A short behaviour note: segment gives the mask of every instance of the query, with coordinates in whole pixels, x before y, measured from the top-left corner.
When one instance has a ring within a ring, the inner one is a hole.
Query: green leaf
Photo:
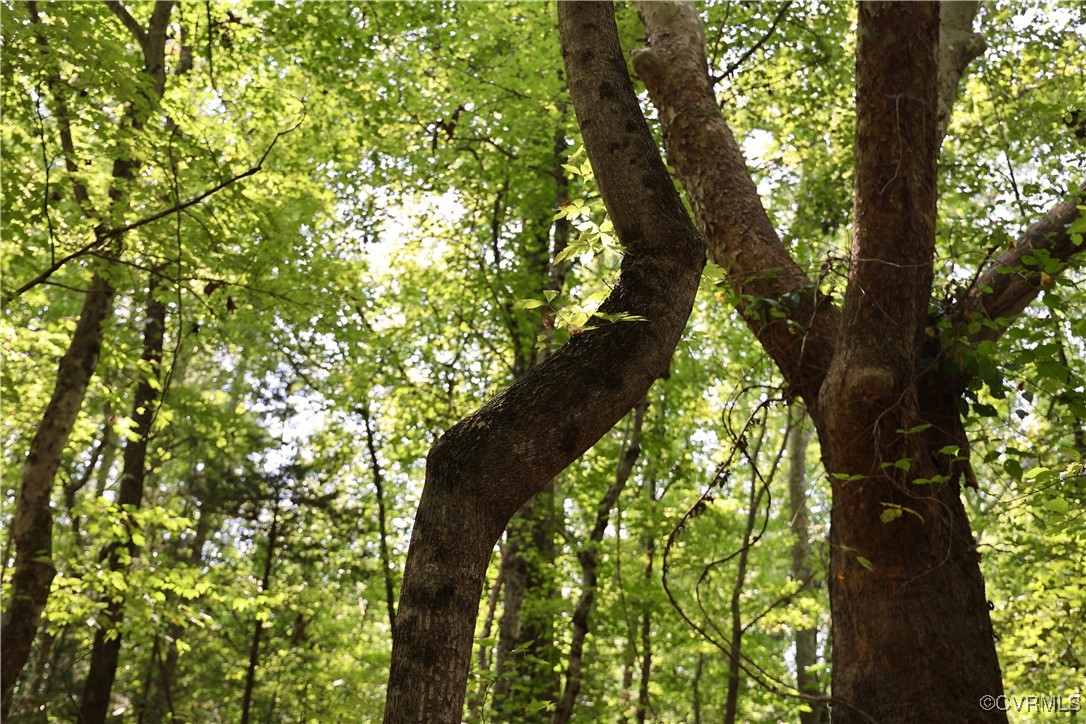
[[[884,509],[880,515],[881,522],[888,523],[903,516],[903,511],[897,507],[889,507]]]

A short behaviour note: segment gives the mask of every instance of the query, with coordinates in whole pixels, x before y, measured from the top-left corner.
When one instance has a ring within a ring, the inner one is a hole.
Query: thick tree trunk
[[[400,597],[385,716],[386,722],[457,722],[461,716],[474,627],[485,572],[494,545],[511,516],[562,469],[589,448],[642,398],[654,380],[664,373],[689,315],[704,261],[704,245],[687,218],[638,107],[618,41],[610,5],[571,3],[559,5],[559,23],[571,97],[605,202],[618,235],[627,249],[618,283],[602,308],[603,313],[624,312],[645,317],[647,321],[605,325],[573,337],[564,347],[445,434],[428,455],[426,481],[416,518]]]
[[[141,361],[147,366],[133,396],[132,418],[135,436],[125,444],[119,491],[116,502],[123,516],[129,516],[141,507],[147,471],[146,459],[151,430],[158,407],[157,403],[166,318],[166,303],[156,295],[158,270],[153,270],[149,284]],[[83,696],[80,717],[82,724],[94,724],[105,720],[117,667],[122,640],[120,625],[124,617],[124,596],[116,592],[109,600],[102,617],[104,621],[96,631]],[[110,572],[124,571],[139,552],[130,534],[125,542],[112,544],[102,551],[102,559],[107,561]]]
[[[836,721],[863,721],[870,715],[881,721],[1003,721],[1006,715],[981,709],[981,698],[1002,694],[1001,678],[974,540],[960,499],[958,479],[921,427],[935,423],[945,430],[947,415],[923,403],[957,398],[957,389],[934,390],[935,399],[916,384],[932,282],[936,216],[937,86],[938,5],[929,4],[881,5],[860,5],[858,33],[855,225],[849,282],[834,358],[821,391],[818,423],[825,464],[832,477],[830,598],[833,618],[833,692]],[[917,484],[912,481],[940,477],[946,482]]]
[[[979,568],[957,481],[970,478],[965,435],[956,408],[961,384],[938,370],[919,368],[931,286],[935,209],[935,160],[951,104],[950,89],[977,48],[967,7],[940,26],[937,4],[861,4],[857,54],[856,221],[850,277],[843,315],[791,263],[767,222],[729,130],[717,113],[705,62],[704,39],[696,13],[690,3],[638,3],[648,31],[649,45],[633,62],[658,107],[671,159],[685,186],[714,260],[726,268],[739,296],[791,300],[789,320],[762,319],[741,300],[741,313],[810,411],[819,432],[826,468],[834,475],[831,597],[833,606],[835,719],[892,721],[1000,721],[1004,715],[982,710],[981,696],[1001,694],[1001,683]],[[1040,246],[1061,261],[1077,251],[1068,232],[1081,190],[1056,207],[981,275],[951,314],[952,321],[996,320],[972,338],[993,340],[1037,294],[1041,274],[1006,274]],[[940,33],[945,43],[964,42],[959,50],[938,46]]]

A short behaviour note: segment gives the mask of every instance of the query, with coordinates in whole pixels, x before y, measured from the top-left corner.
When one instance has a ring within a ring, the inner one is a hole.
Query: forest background
[[[12,720],[375,721],[384,708],[395,608],[428,451],[443,432],[562,345],[602,324],[642,324],[636,317],[592,317],[613,284],[623,249],[605,213],[567,93],[551,3],[3,3],[3,459],[4,708]],[[818,721],[825,693],[831,670],[827,592],[829,483],[805,412],[739,315],[721,269],[710,263],[669,371],[627,417],[520,512],[493,555],[481,603],[464,717],[474,720]],[[1038,258],[1039,297],[1000,343],[975,349],[964,420],[980,488],[962,493],[975,531],[1007,693],[1079,696],[1086,666],[1084,479],[1086,327],[1081,262]],[[979,6],[975,23],[987,46],[966,70],[940,159],[935,294],[948,308],[976,271],[1081,184],[1086,158],[1086,12],[1082,4],[992,3]],[[701,7],[717,94],[781,240],[829,299],[844,294],[851,236],[855,7],[837,3],[724,3]],[[617,12],[623,47],[637,48],[644,32],[632,7]],[[10,601],[15,584],[39,593],[40,615],[26,619]],[[918,513],[900,505],[883,511],[885,525]]]

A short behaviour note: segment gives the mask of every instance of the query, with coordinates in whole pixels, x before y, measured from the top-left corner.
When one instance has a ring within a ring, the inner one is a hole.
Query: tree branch
[[[722,73],[712,78],[713,85],[729,77],[773,36],[779,24],[784,18],[793,3],[789,0],[782,5],[777,13],[770,27],[765,34],[738,59],[734,62]]]
[[[139,23],[128,11],[122,3],[118,0],[104,0],[107,7],[122,23],[127,28],[134,38],[142,47],[146,39],[146,32]]]
[[[257,163],[245,171],[228,178],[194,197],[131,223],[112,229],[96,231],[95,240],[54,262],[40,274],[4,296],[4,304],[8,303],[30,289],[48,280],[51,275],[72,260],[102,248],[109,240],[121,237],[126,233],[191,207],[233,184],[262,170],[262,165],[279,139],[297,129],[304,119],[304,114],[302,119],[291,128],[277,133]]]
[[[944,1],[940,3],[940,15],[938,65],[938,81],[939,87],[936,122],[938,127],[937,145],[940,145],[947,131],[962,76],[968,64],[983,53],[987,46],[983,36],[972,31],[972,24],[980,4],[974,0],[964,1]]]
[[[1060,262],[1060,270],[1075,255],[1086,250],[1086,243],[1075,244],[1072,239],[1071,226],[1081,220],[1086,199],[1086,183],[1051,209],[1027,230],[975,280],[962,299],[953,315],[955,320],[968,323],[980,319],[991,321],[970,337],[975,342],[998,339],[1014,320],[1036,297],[1043,288],[1050,284],[1055,272],[1045,272],[1039,256]],[[1079,227],[1079,233],[1086,231]]]
[[[705,237],[711,258],[727,272],[728,280],[737,297],[738,310],[789,381],[811,406],[817,407],[818,392],[831,358],[840,314],[828,299],[819,296],[816,286],[788,254],[765,211],[738,144],[719,110],[707,66],[704,33],[696,10],[691,2],[650,2],[643,0],[635,3],[647,30],[648,48],[634,51],[633,64],[658,109],[669,158],[694,210],[698,227]],[[766,313],[770,306],[788,316],[782,318]]]

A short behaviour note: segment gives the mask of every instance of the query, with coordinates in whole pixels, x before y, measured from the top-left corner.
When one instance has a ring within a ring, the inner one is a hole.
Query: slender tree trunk
[[[651,680],[652,666],[652,607],[646,605],[642,611],[640,626],[641,648],[641,661],[636,716],[639,724],[643,724],[647,719],[651,705],[649,686]],[[653,561],[655,549],[655,538],[650,535],[646,537],[645,545],[646,559],[644,570],[644,577],[646,584],[652,580],[653,574]],[[650,482],[650,492],[654,486]]]
[[[383,580],[385,589],[387,614],[391,630],[394,636],[395,620],[395,606],[393,573],[388,543],[386,502],[384,492],[384,475],[377,456],[377,449],[374,437],[373,424],[368,406],[361,409],[366,430],[367,448],[371,463],[371,470],[375,488],[378,507],[378,523],[379,545]]]
[[[112,313],[113,289],[101,276],[95,275],[86,294],[80,317],[68,349],[60,361],[55,386],[49,403],[30,445],[21,476],[12,525],[12,536],[16,549],[14,568],[2,625],[4,634],[0,646],[0,676],[2,680],[3,697],[1,718],[7,718],[15,683],[28,658],[56,571],[52,557],[52,517],[51,502],[53,483],[62,453],[75,422],[101,350],[103,326]]]
[[[55,667],[53,648],[56,638],[46,627],[42,627],[30,675],[26,685],[21,689],[22,695],[18,700],[13,713],[13,717],[26,716],[31,716],[39,701],[48,701],[42,694],[47,672]]]
[[[493,631],[498,602],[504,587],[504,577],[506,568],[504,560],[507,554],[505,547],[499,545],[500,558],[498,570],[488,596],[487,611],[481,636],[483,640],[489,639]],[[469,701],[468,707],[470,714],[468,720],[482,720],[485,703],[492,686],[492,682],[481,676],[481,683]],[[478,646],[477,665],[477,672],[489,672],[491,667],[491,656],[494,650],[491,646]]]
[[[636,714],[638,723],[643,724],[647,719],[651,706],[649,686],[651,680],[653,653],[652,626],[652,617],[654,606],[647,602],[642,604],[640,628],[641,640],[640,650],[641,656],[640,674]],[[654,525],[644,534],[643,542],[645,557],[645,564],[643,570],[643,580],[646,590],[650,590],[654,582],[654,565],[656,538]],[[647,475],[643,487],[652,521],[656,520],[658,502],[655,476]],[[666,424],[665,411],[662,404],[657,413],[657,424],[663,428]]]
[[[179,658],[177,646],[170,643],[181,638],[184,633],[184,627],[179,624],[172,624],[165,637],[161,636],[155,638],[159,653],[150,664],[155,674],[149,678],[148,692],[143,699],[143,707],[136,713],[139,722],[148,721],[155,722],[166,720],[173,715],[172,690]],[[215,506],[214,502],[205,498],[201,502],[188,558],[189,566],[198,567],[203,563],[205,542],[211,531],[212,511]],[[236,395],[232,400],[228,409],[235,409],[237,405]],[[162,641],[166,641],[165,654],[161,655]],[[196,479],[198,474],[193,469],[191,478]]]
[[[504,596],[495,661],[494,707],[503,717],[523,719],[530,704],[554,701],[559,693],[556,672],[558,654],[553,633],[553,605],[558,596],[552,571],[556,553],[555,539],[557,524],[555,504],[558,482],[551,481],[513,517],[506,531],[507,539],[501,574],[504,584]],[[545,290],[562,291],[570,262],[550,263],[568,246],[570,222],[564,217],[551,221],[549,211],[542,227],[549,230],[553,237],[549,246],[545,233],[539,257],[540,294]],[[565,127],[558,127],[554,136],[551,171],[554,181],[554,209],[569,200],[569,182],[563,167],[567,146]],[[548,307],[537,335],[542,340],[531,363],[518,365],[522,373],[544,361],[550,353],[555,330]]]
[[[600,547],[610,520],[611,513],[630,477],[641,451],[641,432],[648,403],[647,397],[634,408],[632,425],[624,449],[617,466],[614,480],[598,504],[595,522],[587,541],[578,555],[582,570],[582,592],[572,618],[572,633],[570,651],[567,662],[565,684],[551,719],[552,724],[558,724],[570,721],[580,688],[585,640],[589,631],[589,622],[597,587],[597,570]]]
[[[755,444],[745,451],[751,462],[752,471],[747,498],[747,512],[744,531],[740,544],[735,577],[729,602],[730,628],[730,637],[728,655],[728,683],[724,721],[728,724],[733,724],[736,720],[738,709],[739,691],[742,681],[741,674],[742,642],[746,629],[742,620],[741,596],[745,587],[750,551],[755,542],[754,532],[765,488],[757,469],[757,461],[767,432],[763,426]],[[774,479],[783,451],[783,447],[766,479]]]
[[[132,514],[139,510],[142,503],[147,472],[147,454],[152,425],[158,408],[158,391],[161,387],[161,367],[166,319],[166,304],[156,294],[158,275],[155,269],[150,276],[141,361],[146,367],[134,393],[132,413],[134,438],[127,442],[124,449],[122,471],[116,505],[129,526],[125,542],[110,544],[101,554],[111,572],[124,572],[139,551],[132,539]],[[79,718],[85,724],[105,722],[122,642],[120,626],[124,616],[125,596],[120,593],[112,593],[103,614],[104,623],[96,630]]]
[[[263,622],[258,616],[254,623],[253,633],[250,641],[249,656],[242,702],[241,724],[246,724],[250,721],[252,700],[256,682],[256,672],[259,662],[260,648],[263,635]],[[277,487],[273,502],[273,515],[268,534],[267,553],[259,589],[260,594],[264,594],[270,589],[270,585],[274,558],[279,535],[279,522],[280,492]]]
[[[746,526],[738,557],[736,576],[729,601],[730,637],[728,644],[728,668],[724,723],[735,724],[738,709],[739,691],[742,680],[740,665],[744,628],[742,620],[741,597],[745,583],[752,534],[756,522],[758,478],[756,474],[751,476]]]
[[[700,688],[704,666],[704,655],[699,652],[692,689],[692,711],[694,724],[701,724],[702,720],[702,710],[701,693]]]
[[[801,403],[794,403],[790,408],[790,421],[788,445],[790,527],[794,537],[792,548],[792,578],[802,587],[813,587],[812,575],[806,482],[806,450],[810,436],[804,424],[806,416]],[[816,697],[822,696],[817,675],[809,670],[817,663],[817,628],[813,626],[799,629],[795,632],[797,687],[800,692]],[[825,707],[819,702],[808,702],[811,711],[800,712],[800,724],[818,724],[826,719]]]

